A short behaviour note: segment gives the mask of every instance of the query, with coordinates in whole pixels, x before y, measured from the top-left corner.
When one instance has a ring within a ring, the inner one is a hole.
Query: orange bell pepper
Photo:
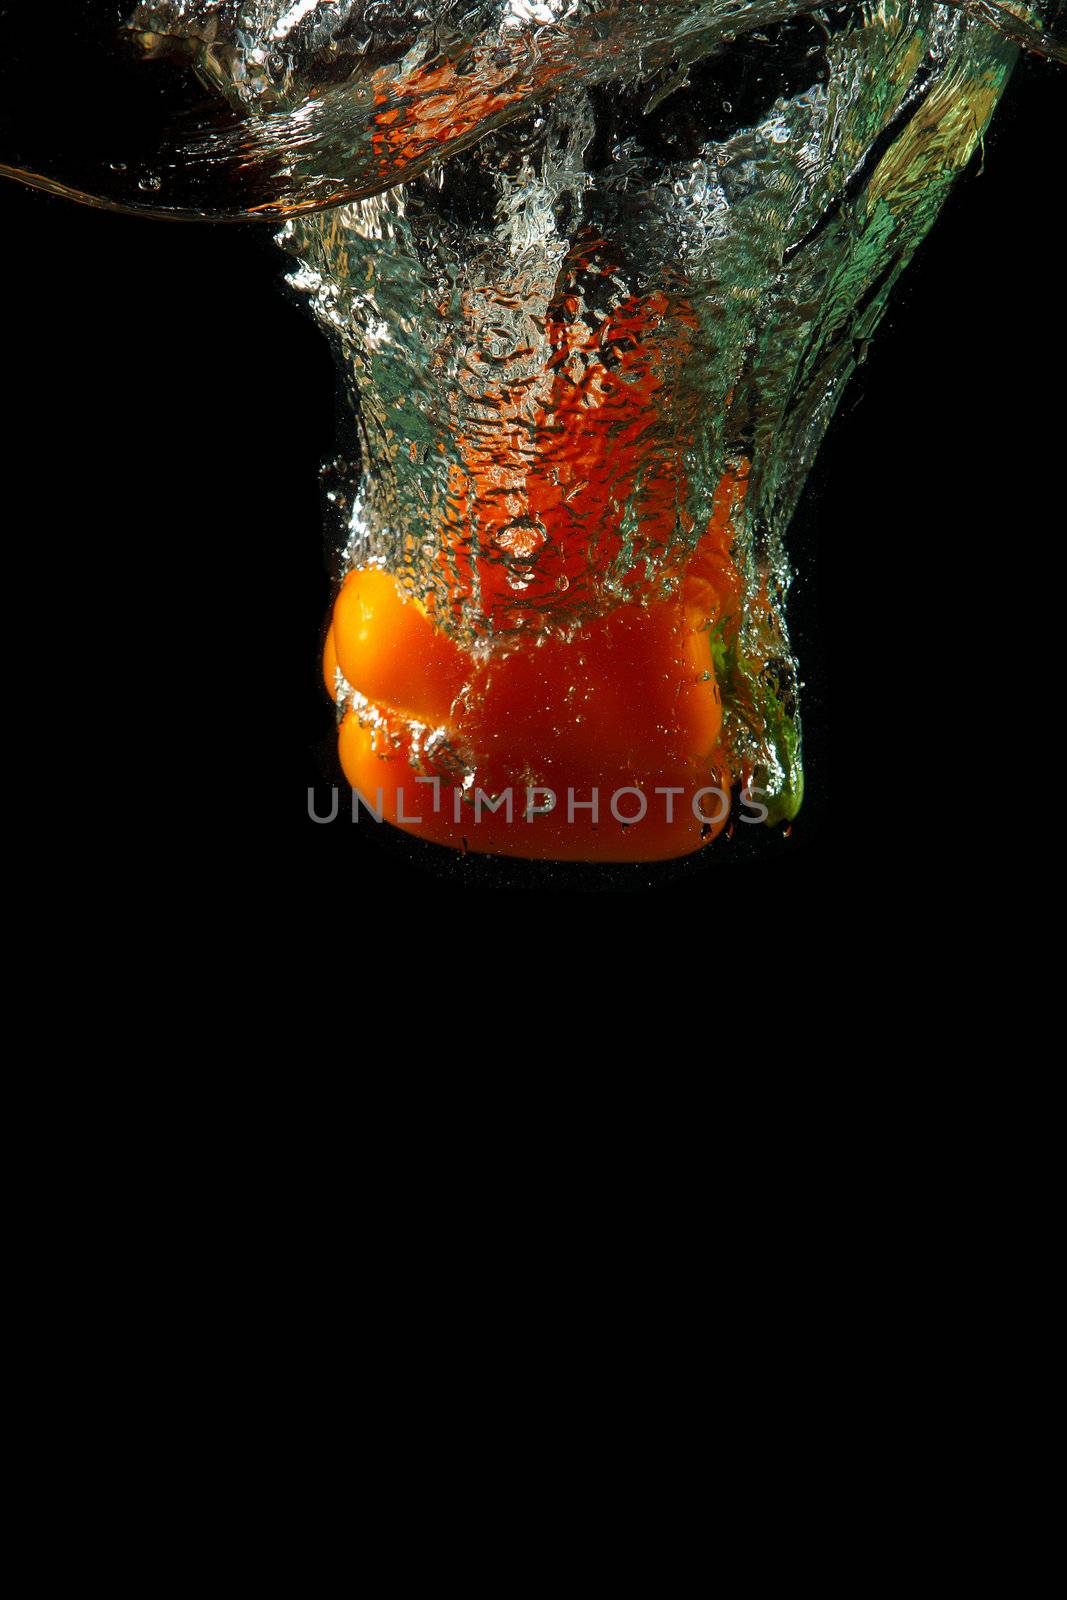
[[[354,693],[340,728],[340,755],[345,775],[373,811],[424,839],[464,849],[546,859],[636,861],[669,858],[698,849],[723,830],[733,774],[720,740],[723,714],[711,647],[712,628],[738,616],[741,584],[730,551],[747,475],[744,463],[724,475],[704,534],[683,566],[675,556],[674,587],[662,582],[676,539],[683,443],[648,470],[647,431],[689,350],[695,320],[689,307],[660,293],[630,299],[590,330],[566,284],[547,324],[554,350],[550,391],[536,414],[538,454],[530,458],[531,431],[505,378],[489,396],[498,411],[491,430],[456,436],[461,464],[453,469],[450,501],[437,545],[448,596],[436,604],[457,610],[476,592],[486,648],[464,649],[423,602],[383,569],[350,571],[337,597],[324,665],[331,694],[337,667]],[[604,509],[636,498],[640,506],[639,555],[622,582],[629,597],[605,611],[592,605],[575,630],[536,626],[522,633],[509,561],[537,555],[536,580],[546,598],[563,591],[579,616],[602,575],[617,568],[623,541]],[[598,240],[572,266],[572,274],[615,271]],[[476,509],[479,537],[473,545],[468,532]]]

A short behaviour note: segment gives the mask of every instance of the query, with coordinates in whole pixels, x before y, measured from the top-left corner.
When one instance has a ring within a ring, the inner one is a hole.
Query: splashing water
[[[142,58],[182,58],[229,110],[168,128],[165,149],[103,171],[13,175],[99,204],[172,213],[282,216],[292,278],[336,348],[356,415],[342,585],[326,656],[348,778],[404,826],[403,784],[433,787],[435,814],[414,830],[442,842],[548,856],[651,858],[695,849],[721,828],[688,794],[739,783],[759,792],[769,821],[793,818],[803,795],[796,669],[783,617],[790,575],[782,538],[831,415],[900,275],[981,138],[1021,45],[1065,57],[1051,24],[1056,7],[894,0],[807,10],[773,0],[425,0],[163,0],[136,8],[125,34]],[[558,797],[603,786],[610,792],[683,795],[672,818],[565,813]],[[497,808],[512,790],[553,797],[478,834],[477,796]]]

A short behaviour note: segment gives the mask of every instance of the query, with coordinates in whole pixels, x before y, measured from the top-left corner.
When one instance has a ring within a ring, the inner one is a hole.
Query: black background
[[[337,783],[332,710],[319,683],[319,654],[331,593],[318,473],[335,440],[335,373],[326,342],[280,285],[284,262],[267,229],[154,222],[95,212],[8,184],[0,186],[8,637],[16,644],[9,751],[21,803],[11,837],[70,846],[82,866],[189,890],[228,908],[254,884],[269,898],[299,884],[319,884],[352,932],[370,936],[378,908],[469,897],[641,891],[644,907],[754,905],[764,893],[900,892],[902,868],[919,894],[929,891],[929,862],[958,851],[960,820],[993,804],[1001,823],[1013,815],[1011,710],[997,709],[1008,666],[1004,646],[1027,587],[1039,584],[1038,539],[1061,526],[1063,332],[1059,306],[1065,82],[1061,69],[1024,59],[992,124],[983,163],[972,163],[905,279],[819,458],[789,540],[797,574],[790,616],[803,671],[807,802],[789,837],[745,828],[696,859],[659,868],[567,869],[460,858],[365,823],[317,826],[307,819],[307,789]]]

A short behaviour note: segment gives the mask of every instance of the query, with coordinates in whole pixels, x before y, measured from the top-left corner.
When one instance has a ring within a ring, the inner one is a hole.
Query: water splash
[[[159,216],[217,221],[278,218],[370,196],[412,176],[577,84],[610,83],[636,68],[647,78],[662,68],[668,84],[687,64],[748,34],[809,13],[793,0],[513,0],[434,0],[331,0],[286,5],[283,0],[163,0],[139,6],[121,29],[115,26],[115,6],[78,0],[78,17],[48,30],[74,57],[85,95],[83,138],[59,150],[51,143],[47,83],[38,99],[40,124],[10,131],[0,149],[0,173],[86,204]],[[995,0],[945,0],[946,7],[988,23],[1013,44],[1067,62],[1067,44],[1051,25],[1064,10],[1058,0],[1024,7]],[[169,74],[157,82],[163,114],[141,103],[136,123],[126,126],[120,162],[99,149],[100,103],[93,80],[106,71],[108,97],[122,99],[134,74],[148,63]],[[190,68],[212,97],[191,96],[175,74]],[[859,0],[826,13],[864,13]]]

